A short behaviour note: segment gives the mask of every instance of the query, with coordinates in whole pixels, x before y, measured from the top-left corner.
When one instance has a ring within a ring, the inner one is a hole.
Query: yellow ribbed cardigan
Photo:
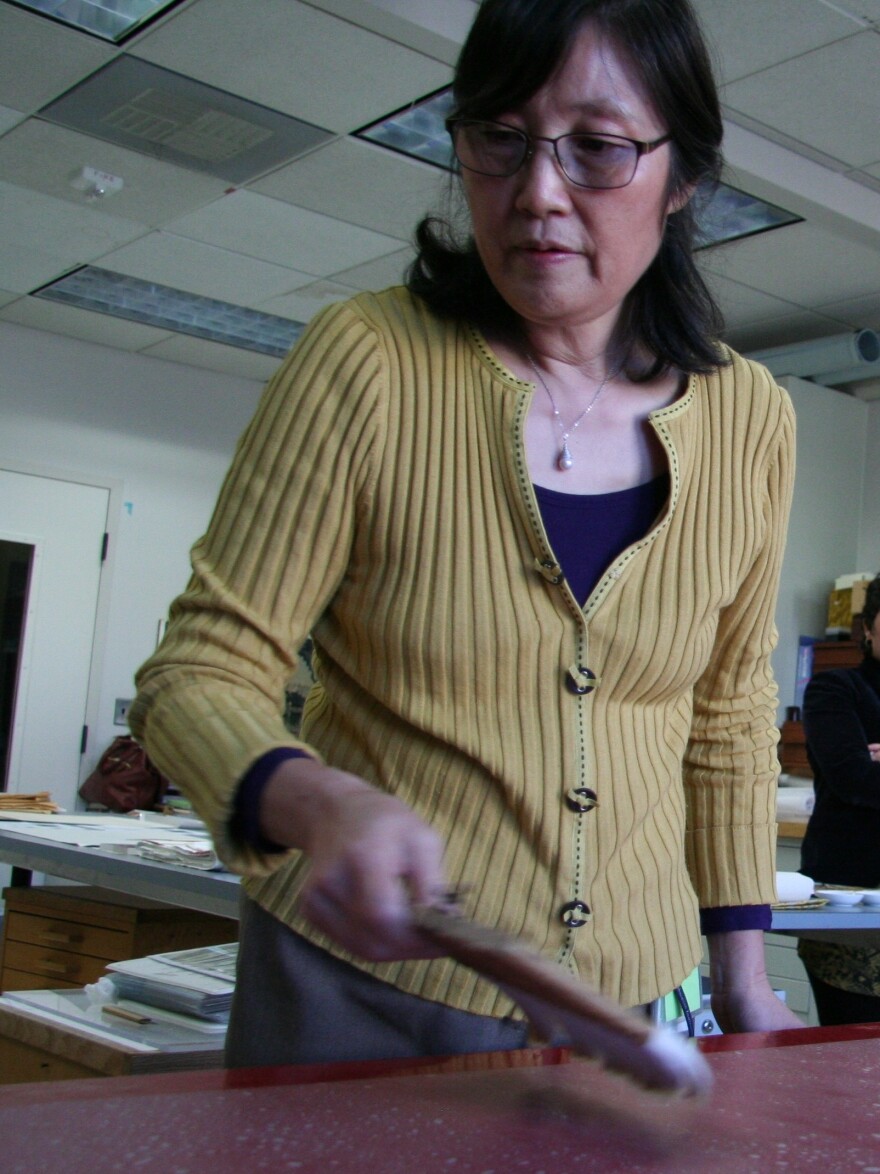
[[[131,728],[208,823],[222,857],[263,907],[315,942],[347,957],[297,915],[296,899],[306,869],[299,853],[262,856],[230,836],[229,820],[237,781],[271,747],[295,745],[398,795],[443,833],[450,882],[467,888],[469,912],[528,941],[625,1005],[642,1003],[679,984],[700,958],[698,907],[766,903],[774,899],[776,692],[768,660],[775,638],[773,618],[793,474],[793,415],[789,400],[762,368],[739,357],[709,377],[692,377],[682,397],[650,418],[670,462],[670,502],[649,535],[620,554],[581,609],[558,571],[540,517],[524,454],[523,423],[535,388],[515,378],[467,325],[440,321],[402,288],[332,306],[314,321],[269,385],[227,475],[209,531],[194,547],[192,582],[172,606],[167,638],[139,673]],[[512,1004],[493,987],[448,960],[373,965],[349,959],[403,989],[474,1013],[507,1014]],[[306,705],[301,743],[291,738],[281,720],[284,687],[306,634],[313,633],[319,682]],[[596,794],[598,807],[577,813],[568,802],[583,787]]]

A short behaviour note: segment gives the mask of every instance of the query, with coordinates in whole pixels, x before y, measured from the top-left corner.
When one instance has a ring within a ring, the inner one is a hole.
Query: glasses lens
[[[638,148],[629,141],[609,136],[591,135],[567,135],[558,140],[558,157],[563,170],[571,181],[581,186],[596,188],[613,188],[627,186],[634,177],[639,157]]]
[[[465,121],[453,124],[455,152],[460,163],[467,168],[486,175],[501,176],[511,175],[522,165],[527,149],[527,138],[522,132],[492,122]]]

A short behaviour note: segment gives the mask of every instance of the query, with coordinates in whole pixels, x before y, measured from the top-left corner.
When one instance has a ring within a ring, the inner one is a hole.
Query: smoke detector
[[[83,192],[87,201],[92,202],[104,199],[114,195],[121,191],[124,185],[122,178],[89,166],[84,166],[71,177],[70,186],[75,190]]]

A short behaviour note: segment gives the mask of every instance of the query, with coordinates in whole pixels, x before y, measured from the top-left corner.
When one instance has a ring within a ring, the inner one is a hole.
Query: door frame
[[[109,491],[106,530],[108,535],[107,555],[99,570],[94,632],[89,666],[84,723],[92,732],[96,728],[100,710],[102,676],[108,634],[114,563],[123,505],[124,485],[121,480],[100,475],[86,475],[80,472],[29,462],[13,461],[0,457],[0,469],[55,481],[74,483]],[[81,752],[77,775],[77,788],[84,780],[87,754]]]

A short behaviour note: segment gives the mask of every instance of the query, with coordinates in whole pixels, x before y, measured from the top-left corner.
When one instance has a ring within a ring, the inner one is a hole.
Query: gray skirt
[[[236,1067],[418,1057],[509,1050],[528,1046],[528,1025],[521,1020],[492,1018],[457,1010],[402,992],[319,949],[242,895],[237,981],[226,1042],[226,1065]]]

